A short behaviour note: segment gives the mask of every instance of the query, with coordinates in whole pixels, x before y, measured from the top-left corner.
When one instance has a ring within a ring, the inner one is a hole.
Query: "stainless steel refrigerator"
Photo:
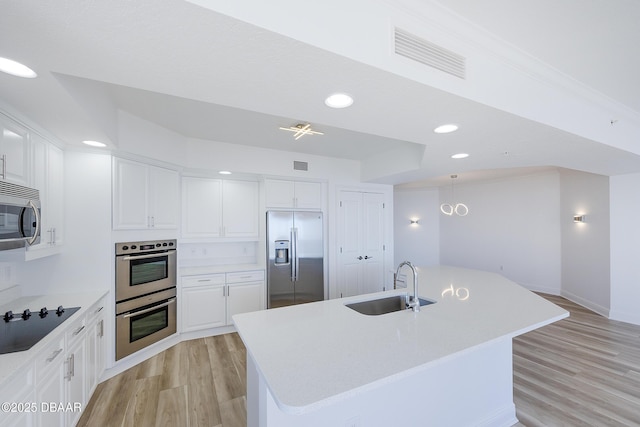
[[[290,305],[324,300],[323,258],[324,253],[323,238],[323,218],[321,212],[280,211],[267,211],[267,274],[268,308],[275,308]]]

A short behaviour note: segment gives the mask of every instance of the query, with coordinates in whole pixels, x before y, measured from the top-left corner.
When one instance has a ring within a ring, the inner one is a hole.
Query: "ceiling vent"
[[[466,66],[465,63],[466,59],[462,56],[401,29],[395,28],[395,53],[410,59],[460,78],[465,79]]]

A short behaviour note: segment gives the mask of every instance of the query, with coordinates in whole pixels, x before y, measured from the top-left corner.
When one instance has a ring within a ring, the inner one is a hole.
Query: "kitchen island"
[[[471,425],[506,426],[516,424],[512,376],[512,338],[568,316],[568,312],[497,274],[453,267],[440,266],[419,269],[419,295],[437,303],[422,307],[418,313],[407,310],[375,316],[364,315],[344,306],[349,303],[373,299],[406,291],[400,290],[288,307],[234,316],[235,325],[247,348],[247,406],[248,426],[374,426]]]

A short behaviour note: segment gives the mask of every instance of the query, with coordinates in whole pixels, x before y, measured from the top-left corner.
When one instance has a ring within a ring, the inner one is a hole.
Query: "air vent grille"
[[[466,68],[466,59],[462,56],[401,29],[395,28],[395,53],[402,56],[439,70],[460,78],[465,80]]]
[[[295,161],[294,160],[293,165],[294,170],[304,171],[308,171],[308,162],[299,161]]]
[[[33,200],[39,200],[39,191],[36,189],[25,187],[4,181],[0,181],[0,194],[4,196],[8,196],[12,197],[28,199]]]

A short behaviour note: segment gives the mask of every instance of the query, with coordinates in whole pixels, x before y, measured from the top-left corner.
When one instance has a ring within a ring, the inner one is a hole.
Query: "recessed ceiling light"
[[[219,171],[219,174],[224,175],[228,175],[232,174],[232,172],[225,170],[221,170],[223,171]]]
[[[81,141],[85,144],[94,147],[99,147],[101,148],[106,147],[106,144],[98,141],[88,140],[83,140],[85,141]]]
[[[470,156],[466,153],[458,153],[453,155],[452,154],[451,158],[456,159],[462,159]]]
[[[446,124],[436,127],[434,130],[435,133],[439,133],[441,134],[453,132],[457,130],[458,126],[454,124]]]
[[[6,58],[0,57],[0,71],[1,71],[14,76],[26,78],[35,78],[37,75],[33,70],[26,66],[20,63],[10,59]]]
[[[325,104],[330,107],[339,109],[340,108],[344,108],[348,107],[352,105],[354,101],[350,95],[343,93],[336,93],[331,95],[325,99]]]

